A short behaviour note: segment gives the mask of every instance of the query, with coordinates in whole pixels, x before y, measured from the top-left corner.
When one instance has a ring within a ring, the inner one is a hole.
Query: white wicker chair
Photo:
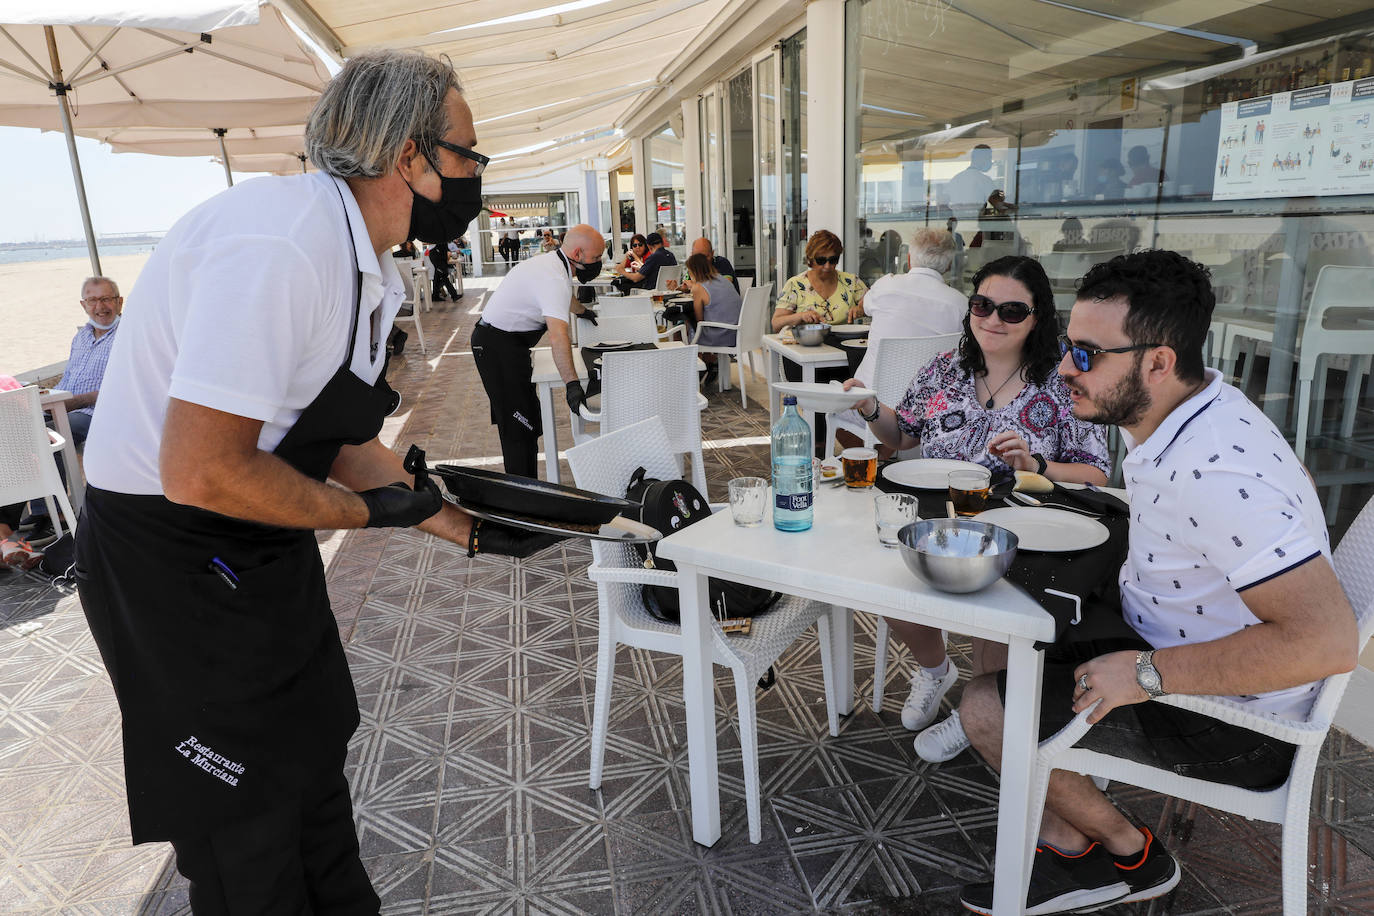
[[[712,632],[713,662],[731,668],[736,694],[750,842],[761,842],[760,789],[755,684],[795,640],[814,623],[819,637],[830,735],[838,735],[838,709],[831,665],[831,612],[827,605],[784,596],[771,610],[754,620],[750,636],[726,636],[717,625]],[[619,644],[682,655],[681,627],[657,620],[645,609],[641,595],[642,584],[677,585],[677,572],[647,569],[630,546],[612,542],[592,542],[593,560],[587,575],[597,584],[599,615],[598,661],[593,716],[589,786],[595,790],[601,785],[616,652]],[[652,478],[671,479],[678,475],[667,435],[659,420],[651,418],[567,450],[567,459],[578,488],[622,497],[632,474],[641,465]]]
[[[899,405],[915,376],[937,355],[957,346],[961,335],[957,334],[884,338],[877,341],[872,354],[874,373],[873,389],[877,392],[879,402],[895,408]],[[843,428],[860,437],[866,446],[871,447],[878,441],[866,424],[849,422],[845,416],[839,414],[829,428]]]
[[[66,445],[66,439],[45,427],[38,389],[30,386],[0,393],[0,505],[10,505],[38,498],[44,499],[55,530],[58,534],[75,529],[76,517],[57,469],[55,453]],[[69,474],[80,473],[76,468],[70,468]]]
[[[602,356],[602,391],[597,403],[582,407],[579,419],[600,424],[600,434],[612,432],[656,416],[666,429],[670,451],[675,455],[690,454],[692,483],[704,496],[709,497],[704,471],[700,412],[707,402],[697,389],[697,347],[690,346],[665,349],[605,352]],[[589,434],[574,427],[580,441],[585,441]],[[674,476],[682,476],[681,461],[678,457]]]
[[[397,264],[405,292],[403,304],[411,306],[411,315],[398,314],[392,323],[407,321],[413,323],[418,344],[422,353],[427,356],[427,352],[421,322],[421,313],[429,299],[426,274],[423,270],[412,266],[414,262],[401,260]]]
[[[1123,782],[1247,817],[1282,824],[1282,877],[1284,913],[1293,916],[1305,913],[1309,833],[1308,825],[1312,785],[1320,751],[1351,675],[1341,674],[1326,678],[1305,721],[1296,721],[1250,710],[1236,701],[1223,697],[1166,695],[1153,701],[1198,712],[1298,746],[1288,781],[1270,791],[1255,791],[1201,780],[1089,750],[1071,747],[1088,731],[1088,709],[1040,746],[1032,792],[1034,819],[1032,836],[1036,835],[1052,769],[1061,769]],[[1364,647],[1374,629],[1374,501],[1366,505],[1333,554],[1333,565],[1357,617],[1359,649]]]
[[[763,347],[763,314],[771,293],[772,283],[759,287],[748,288],[744,293],[737,324],[708,321],[698,322],[692,343],[698,345],[700,352],[721,354],[733,358],[739,367],[739,371],[742,407],[747,408],[745,358],[749,363],[749,369],[754,372],[753,351]],[[702,328],[722,328],[735,331],[736,341],[734,347],[720,347],[702,346],[697,343]],[[729,362],[719,374],[719,390],[723,392],[729,385]]]

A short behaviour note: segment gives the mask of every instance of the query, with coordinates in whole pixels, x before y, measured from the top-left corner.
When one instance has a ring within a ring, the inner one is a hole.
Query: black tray
[[[603,524],[636,505],[626,500],[540,480],[477,468],[453,465],[435,465],[429,471],[443,480],[445,486],[461,503],[481,506],[489,510],[575,524]]]

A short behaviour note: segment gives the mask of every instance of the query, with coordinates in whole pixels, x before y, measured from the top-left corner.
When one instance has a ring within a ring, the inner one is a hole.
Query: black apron
[[[518,332],[505,331],[480,319],[472,332],[471,345],[475,364],[489,400],[491,423],[497,427],[505,472],[532,478],[537,478],[538,441],[542,433],[542,413],[532,375],[532,350],[542,338],[547,328]],[[571,275],[572,269],[561,249],[558,254]]]
[[[173,503],[162,496],[128,495],[89,487],[77,538],[77,573],[83,608],[113,684],[122,713],[126,778],[133,842],[195,837],[278,804],[293,802],[303,786],[323,770],[341,770],[348,740],[359,722],[357,700],[329,601],[315,531],[268,526]],[[361,276],[354,247],[354,296],[348,347],[341,365],[274,450],[275,454],[312,479],[323,481],[343,445],[370,442],[400,399],[381,376],[370,386],[349,369],[359,326]]]

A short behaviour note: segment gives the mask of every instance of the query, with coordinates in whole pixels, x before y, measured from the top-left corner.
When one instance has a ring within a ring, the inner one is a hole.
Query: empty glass
[[[755,527],[762,523],[767,502],[768,480],[758,477],[738,477],[730,480],[728,484],[729,505],[735,524],[746,527]]]
[[[898,535],[902,527],[919,519],[917,497],[911,494],[899,493],[881,493],[874,496],[875,522],[880,543],[889,548],[895,548],[899,545]]]

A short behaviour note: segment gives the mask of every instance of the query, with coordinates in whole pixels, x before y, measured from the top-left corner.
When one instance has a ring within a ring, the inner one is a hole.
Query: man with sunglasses
[[[568,230],[560,247],[517,263],[489,298],[472,336],[472,354],[490,403],[491,421],[498,429],[505,471],[525,477],[537,477],[538,441],[542,431],[541,410],[532,376],[532,351],[547,331],[556,367],[565,384],[569,408],[576,412],[585,400],[585,392],[574,368],[569,327],[570,314],[595,319],[595,313],[574,297],[574,278],[582,284],[601,274],[603,237],[592,225],[580,224]]]
[[[1178,707],[1146,702],[1167,693],[1225,696],[1254,712],[1303,721],[1320,680],[1355,667],[1357,635],[1353,611],[1332,569],[1325,520],[1312,480],[1266,415],[1201,359],[1215,298],[1206,269],[1171,251],[1144,251],[1094,266],[1082,281],[1067,332],[1060,340],[1062,375],[1070,390],[1076,417],[1119,426],[1129,449],[1122,466],[1132,509],[1129,554],[1118,575],[1121,614],[1089,615],[1075,636],[1046,652],[1039,731],[1043,741],[1085,709],[1093,726],[1078,745],[1217,783],[1262,790],[1284,783],[1291,769],[1294,746]],[[1040,915],[1151,899],[1169,892],[1179,881],[1179,866],[1147,828],[1137,828],[1084,776],[1057,770],[1051,776],[1026,910]],[[1000,764],[1005,673],[969,681],[959,711],[971,742],[994,767]],[[961,899],[970,910],[990,913],[992,885],[966,886]]]
[[[358,705],[325,582],[315,529],[414,527],[482,553],[526,555],[550,541],[479,521],[442,500],[433,482],[414,476],[377,434],[401,399],[385,381],[386,339],[405,290],[389,249],[409,238],[443,247],[466,228],[481,208],[480,174],[486,161],[451,64],[416,52],[376,51],[353,56],[324,89],[305,126],[306,150],[319,172],[242,183],[197,206],[178,220],[146,262],[132,296],[138,307],[122,320],[86,448],[87,498],[76,534],[80,601],[119,702],[132,841],[171,841],[195,913],[378,913],[379,901],[361,861],[344,765],[348,741],[359,721]]]

